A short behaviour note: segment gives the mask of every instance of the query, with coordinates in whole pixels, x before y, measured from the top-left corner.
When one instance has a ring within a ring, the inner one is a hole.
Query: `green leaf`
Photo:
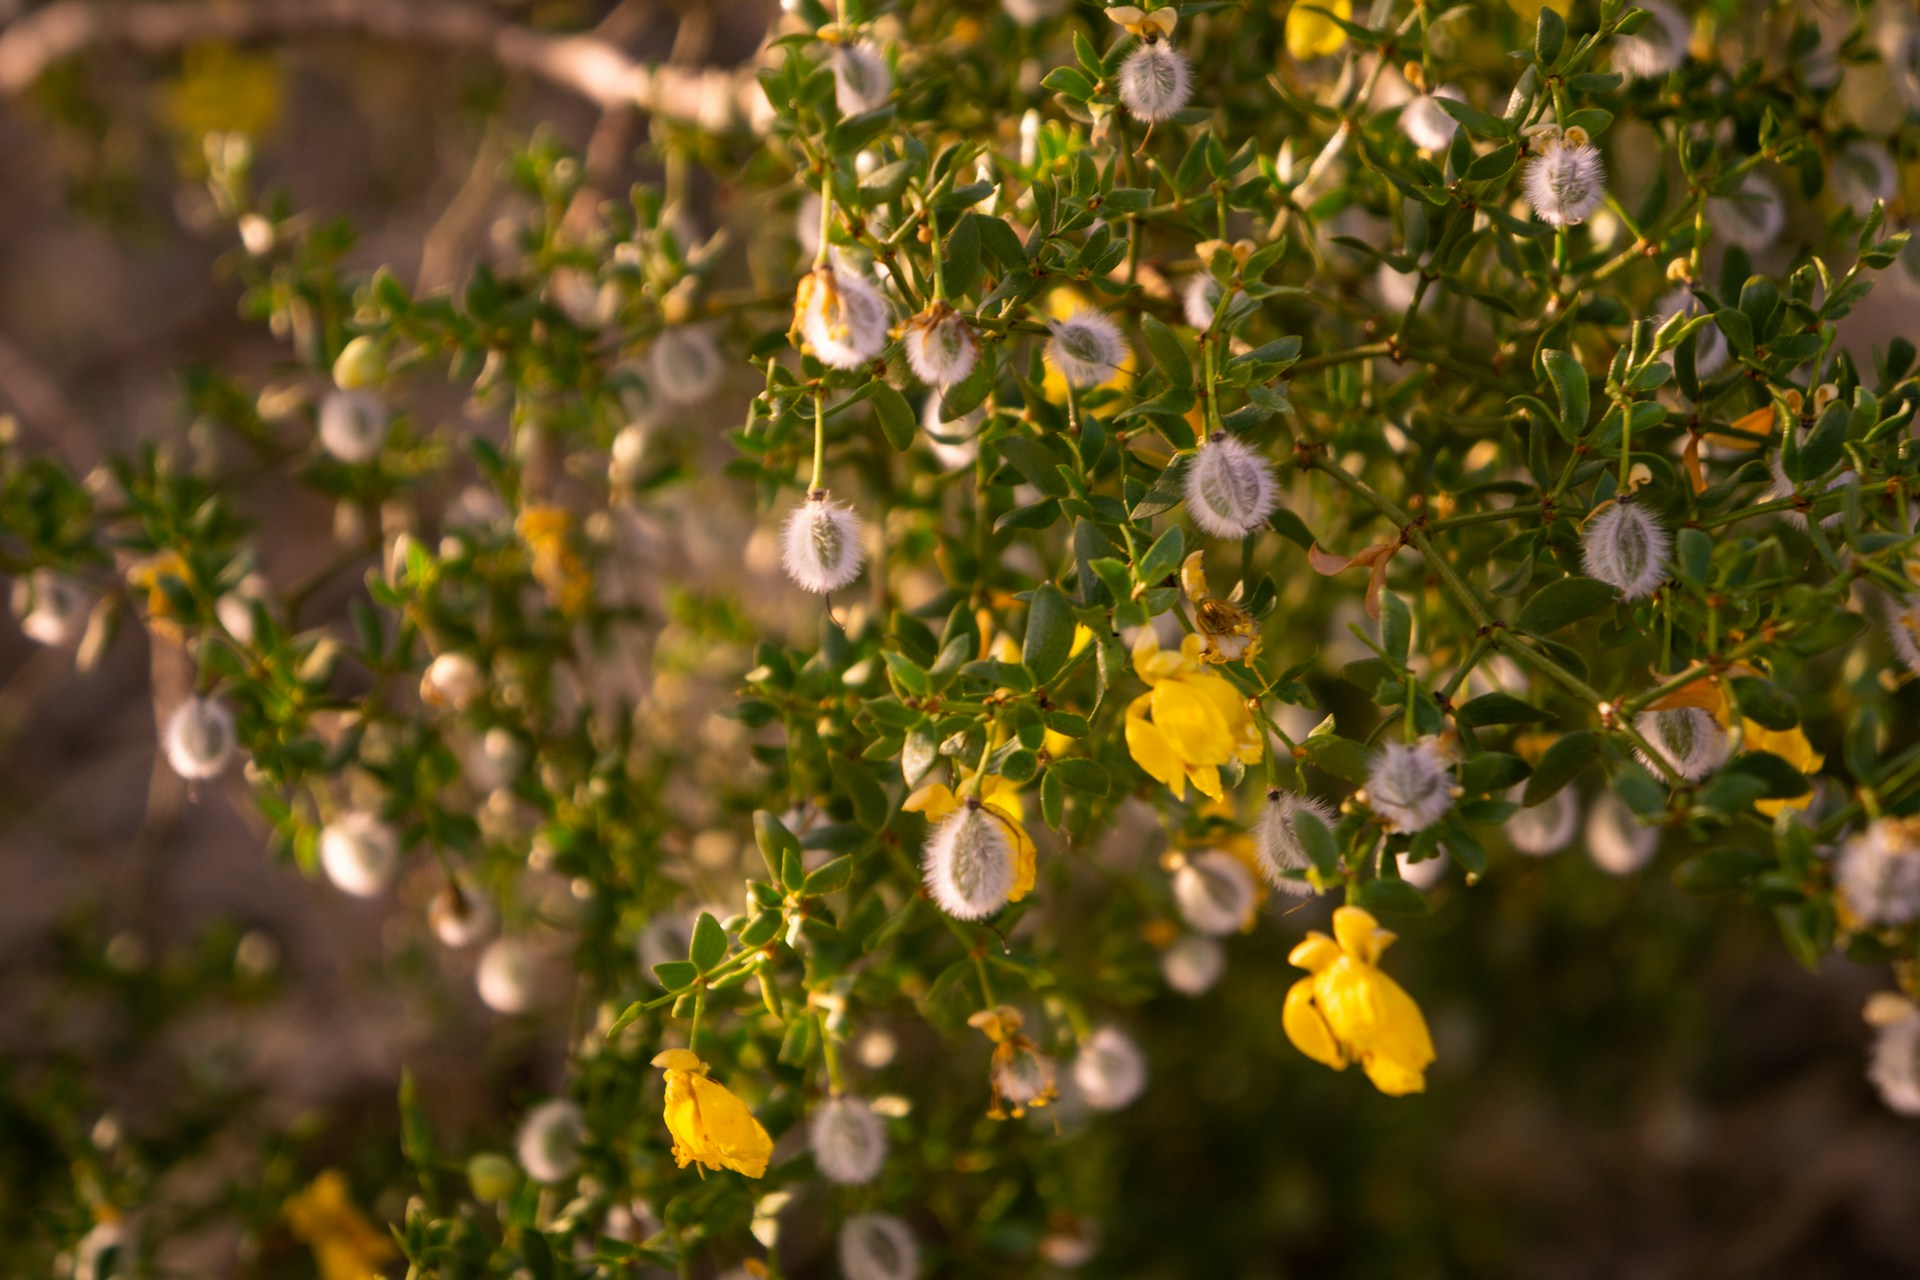
[[[1021,660],[1040,685],[1050,681],[1067,662],[1076,623],[1066,596],[1053,584],[1047,581],[1034,590],[1030,602]]]
[[[1150,587],[1159,585],[1178,571],[1184,549],[1183,534],[1177,526],[1168,529],[1155,541],[1142,558],[1137,569],[1140,584]]]
[[[838,790],[846,794],[852,803],[856,820],[870,832],[877,832],[885,826],[890,807],[885,793],[870,771],[857,761],[835,752],[828,755],[829,768]]]
[[[771,875],[779,878],[784,854],[790,850],[797,857],[800,851],[798,842],[777,815],[765,810],[756,810],[752,816],[756,842]]]
[[[1791,698],[1772,681],[1758,677],[1737,677],[1731,681],[1741,715],[1751,719],[1766,729],[1780,731],[1793,729],[1801,722],[1797,709]]]
[[[1537,723],[1553,720],[1553,715],[1509,694],[1496,691],[1475,698],[1455,710],[1455,718],[1462,725],[1478,728],[1491,725]]]
[[[1412,629],[1411,611],[1405,601],[1392,592],[1383,592],[1380,599],[1382,614],[1380,622],[1380,642],[1389,659],[1400,669],[1405,669],[1410,649]]]
[[[878,382],[870,396],[885,437],[890,445],[898,451],[904,451],[911,447],[915,437],[917,424],[914,413],[903,395],[892,387]]]
[[[1590,414],[1590,400],[1587,374],[1578,360],[1566,351],[1548,350],[1541,357],[1555,389],[1560,411],[1557,424],[1564,439],[1573,444],[1584,433]]]
[[[1788,430],[1782,443],[1781,465],[1789,479],[1798,484],[1817,480],[1833,468],[1842,458],[1851,414],[1848,406],[1836,399],[1821,413],[1813,429],[1802,442],[1798,430]]]
[[[851,883],[854,872],[854,859],[850,856],[841,856],[828,862],[807,876],[803,886],[803,892],[810,896],[830,894],[847,888]]]
[[[1672,872],[1672,881],[1682,892],[1695,896],[1711,896],[1735,892],[1743,888],[1755,877],[1776,865],[1771,857],[1741,848],[1725,848],[1706,851],[1681,862]]]
[[[1542,803],[1553,796],[1599,758],[1601,745],[1597,734],[1584,729],[1560,736],[1547,750],[1527,781],[1522,802],[1529,807]]]
[[[1543,6],[1539,12],[1533,48],[1536,60],[1542,68],[1551,68],[1558,57],[1566,38],[1566,24],[1560,13],[1548,6]]]
[[[1085,103],[1094,96],[1094,87],[1085,74],[1075,68],[1061,67],[1052,70],[1042,80],[1043,87],[1063,96]]]
[[[1364,784],[1367,778],[1370,760],[1366,749],[1353,741],[1327,734],[1317,737],[1311,737],[1303,744],[1307,759],[1314,766],[1331,775],[1356,784]]]
[[[1163,372],[1174,386],[1183,388],[1193,386],[1193,372],[1191,362],[1175,333],[1166,325],[1151,315],[1142,316],[1142,326],[1156,366]]]
[[[1492,138],[1503,138],[1512,135],[1512,126],[1501,118],[1490,114],[1464,101],[1449,97],[1441,96],[1433,100],[1456,121],[1474,134]]]
[[[1353,888],[1351,896],[1354,904],[1376,914],[1412,916],[1429,914],[1431,908],[1425,896],[1406,880],[1395,878],[1378,878],[1362,882]]]
[[[1049,776],[1057,776],[1065,786],[1095,794],[1106,794],[1111,786],[1107,770],[1095,761],[1076,757],[1069,757],[1053,761],[1048,768]]]
[[[1340,863],[1338,848],[1330,831],[1318,817],[1307,809],[1296,807],[1293,816],[1293,829],[1301,847],[1312,865],[1327,878],[1339,875]]]
[[[728,948],[728,940],[724,929],[710,913],[702,912],[697,920],[690,946],[689,958],[701,973],[711,972],[725,959]]]
[[[1018,235],[1004,219],[986,214],[974,214],[982,246],[1009,271],[1023,270],[1028,262],[1026,251]]]
[[[1059,470],[1063,460],[1044,444],[1025,436],[1013,435],[994,441],[994,447],[1036,489],[1049,498],[1062,498],[1070,493],[1069,485]]]
[[[653,966],[654,973],[664,989],[671,992],[684,990],[692,986],[700,974],[700,966],[690,961],[666,961]],[[721,944],[724,946],[724,935]]]
[[[1811,789],[1809,779],[1786,760],[1769,752],[1759,751],[1745,751],[1727,767],[1722,776],[1741,775],[1757,779],[1764,784],[1763,798],[1776,799],[1790,799],[1807,794]]]
[[[1518,629],[1537,635],[1545,635],[1609,608],[1615,603],[1616,595],[1612,587],[1595,579],[1582,577],[1568,577],[1550,583],[1534,595],[1522,609],[1514,624]]]

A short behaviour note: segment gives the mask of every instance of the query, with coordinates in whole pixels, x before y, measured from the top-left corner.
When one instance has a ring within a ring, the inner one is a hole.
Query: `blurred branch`
[[[487,54],[509,70],[542,79],[610,110],[634,107],[711,130],[734,129],[749,120],[759,88],[751,70],[644,65],[597,35],[551,35],[508,22],[480,8],[437,0],[279,0],[112,4],[93,0],[58,0],[10,23],[0,34],[0,95],[17,96],[31,87],[54,63],[97,46],[120,46],[160,55],[203,41],[254,42],[341,33],[400,43]]]

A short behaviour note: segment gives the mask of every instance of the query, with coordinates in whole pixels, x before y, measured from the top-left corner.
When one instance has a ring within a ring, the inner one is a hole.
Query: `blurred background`
[[[1226,978],[1200,1000],[1163,992],[1134,1013],[1156,1083],[1132,1110],[1066,1134],[1074,1176],[1105,1183],[1116,1205],[1087,1274],[1154,1277],[1421,1276],[1870,1278],[1920,1275],[1920,1124],[1888,1114],[1862,1076],[1869,1036],[1859,1009],[1885,977],[1830,957],[1817,975],[1794,966],[1764,915],[1733,901],[1683,898],[1666,879],[1679,849],[1636,877],[1613,879],[1578,854],[1500,870],[1473,894],[1455,885],[1388,961],[1432,1018],[1441,1058],[1426,1096],[1398,1101],[1308,1063],[1285,1042],[1278,1016],[1290,927],[1235,940]],[[269,858],[237,777],[192,792],[155,757],[155,657],[142,630],[129,626],[90,672],[0,626],[0,1276],[42,1276],[84,1225],[76,1184],[106,1152],[137,1149],[154,1171],[140,1210],[163,1276],[307,1276],[313,1262],[276,1221],[280,1198],[326,1165],[348,1168],[374,1218],[397,1219],[406,1199],[395,1094],[406,1066],[437,1131],[453,1149],[506,1148],[519,1111],[562,1081],[568,1020],[495,1018],[474,995],[470,956],[427,945],[424,879],[373,903],[349,898]],[[106,44],[6,90],[0,120],[0,395],[29,448],[53,451],[82,471],[151,441],[193,439],[182,371],[209,365],[259,386],[286,374],[288,346],[239,314],[231,240],[195,176],[199,135],[236,127],[256,136],[258,184],[360,232],[348,263],[442,286],[510,246],[509,148],[542,129],[583,154],[602,192],[661,174],[646,157],[647,123],[502,67],[490,54],[362,34],[306,32],[291,40],[187,42],[159,53]],[[641,60],[730,69],[750,61],[774,13],[765,3],[472,3],[503,21],[594,32]],[[300,580],[332,559],[333,507],[265,476],[234,495],[275,581]],[[648,544],[663,561],[721,573],[753,517],[718,486],[685,499],[694,528],[660,511]],[[703,630],[718,696],[748,660],[746,647]],[[33,6],[0,0],[0,81],[24,54],[7,37]],[[1916,314],[1911,286],[1901,286],[1855,334]],[[727,175],[694,175],[694,206],[718,218]],[[357,588],[352,574],[324,588],[339,600]]]

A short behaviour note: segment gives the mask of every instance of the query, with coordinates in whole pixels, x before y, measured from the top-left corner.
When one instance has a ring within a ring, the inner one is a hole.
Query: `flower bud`
[[[320,862],[327,876],[338,889],[354,896],[373,897],[382,892],[391,881],[399,862],[399,836],[393,828],[370,813],[355,811],[323,827],[319,841]]]
[[[527,1114],[518,1133],[516,1149],[520,1164],[535,1182],[558,1183],[571,1178],[581,1166],[580,1148],[586,1136],[584,1117],[578,1105],[567,1099],[554,1099],[539,1105]]]
[[[1217,431],[1200,449],[1189,464],[1184,477],[1184,494],[1188,511],[1195,524],[1211,536],[1226,539],[1245,537],[1265,525],[1277,505],[1277,487],[1267,458],[1233,435]]]
[[[1123,105],[1136,117],[1150,123],[1167,119],[1185,107],[1192,94],[1192,73],[1186,58],[1163,39],[1149,38],[1131,53],[1122,64],[1118,76],[1118,95]]]
[[[835,368],[856,369],[878,357],[887,345],[891,320],[889,304],[876,286],[860,274],[824,266],[804,278],[797,294],[797,318],[806,347],[820,360]]]
[[[1143,1091],[1147,1082],[1147,1065],[1142,1052],[1130,1037],[1115,1027],[1102,1027],[1094,1032],[1080,1048],[1072,1067],[1073,1080],[1088,1104],[1098,1110],[1113,1111],[1128,1107]]]
[[[332,369],[333,380],[339,389],[349,391],[359,390],[376,385],[386,376],[385,356],[377,339],[370,335],[362,335],[349,341],[337,356]]]
[[[1408,100],[1402,108],[1399,120],[1400,128],[1416,146],[1430,152],[1442,152],[1449,146],[1459,125],[1440,103],[1440,98],[1464,102],[1464,94],[1453,85],[1441,85],[1429,93],[1419,94]]]
[[[1276,890],[1297,896],[1312,895],[1314,886],[1304,880],[1291,877],[1287,872],[1307,870],[1312,864],[1294,826],[1295,817],[1302,812],[1309,813],[1331,830],[1338,819],[1332,806],[1322,799],[1277,791],[1269,793],[1269,798],[1255,825],[1254,834],[1257,857],[1263,876]]]
[[[893,76],[886,59],[871,42],[862,42],[838,46],[832,52],[830,61],[835,83],[836,104],[843,117],[877,110],[886,105],[893,88]]]
[[[1414,834],[1429,827],[1452,808],[1454,780],[1449,766],[1434,740],[1424,739],[1411,743],[1387,743],[1371,762],[1366,783],[1366,802],[1386,823],[1389,831],[1401,834]]]
[[[1616,500],[1588,520],[1583,532],[1583,567],[1588,575],[1618,589],[1626,601],[1648,597],[1664,582],[1670,549],[1670,536],[1650,512],[1630,499]]]
[[[945,304],[937,302],[907,323],[903,344],[908,361],[916,376],[933,388],[942,389],[964,380],[973,369],[979,353],[979,340],[967,320]]]
[[[1114,321],[1098,311],[1081,310],[1065,320],[1051,324],[1052,335],[1045,348],[1045,360],[1071,387],[1090,390],[1111,379],[1131,353]]]
[[[1688,17],[1663,0],[1636,0],[1637,7],[1646,10],[1652,17],[1634,34],[1617,38],[1612,46],[1611,66],[1629,81],[1663,76],[1678,68],[1686,60],[1692,28]]]
[[[22,633],[35,642],[47,647],[62,648],[76,645],[85,631],[91,606],[90,594],[77,581],[49,569],[38,569],[14,581],[11,596],[12,609],[19,619]]]
[[[1685,779],[1697,781],[1714,772],[1726,761],[1730,750],[1726,733],[1710,713],[1697,707],[1674,707],[1640,712],[1633,725],[1651,747],[1655,756],[1664,761]],[[1656,759],[1636,747],[1636,752],[1649,767],[1656,766]]]
[[[782,535],[783,564],[790,578],[804,590],[822,595],[846,586],[859,576],[863,561],[863,522],[850,507],[833,503],[822,492],[811,496],[788,516]]]
[[[1523,193],[1538,218],[1556,226],[1579,225],[1602,203],[1605,193],[1605,168],[1599,152],[1588,143],[1582,129],[1543,133],[1540,152],[1528,161],[1523,176]]]
[[[496,1012],[509,1015],[523,1013],[532,1007],[537,993],[536,958],[526,944],[514,938],[501,938],[490,944],[482,954],[476,970],[476,986],[483,1002]]]
[[[914,1280],[919,1275],[920,1263],[917,1243],[908,1225],[893,1215],[881,1213],[859,1213],[848,1217],[841,1228],[838,1243],[839,1260],[844,1280]]]
[[[857,1185],[871,1182],[878,1174],[887,1156],[888,1142],[884,1124],[864,1099],[843,1096],[830,1099],[816,1110],[809,1123],[809,1141],[817,1169],[829,1181],[845,1185]]]
[[[1182,918],[1196,932],[1213,936],[1222,936],[1251,927],[1258,900],[1253,876],[1242,863],[1230,855],[1216,850],[1209,850],[1181,858],[1173,874],[1173,893]]]
[[[497,1153],[485,1152],[476,1154],[469,1159],[466,1167],[469,1184],[476,1198],[483,1201],[495,1203],[506,1200],[519,1185],[519,1170],[511,1160]]]
[[[1540,805],[1521,808],[1507,819],[1505,830],[1508,839],[1515,851],[1529,856],[1544,857],[1560,851],[1571,841],[1579,826],[1580,810],[1577,795],[1569,788],[1563,787]],[[1507,792],[1507,801],[1523,805],[1525,786],[1522,782]]]
[[[703,327],[668,327],[656,337],[649,353],[650,388],[669,404],[684,408],[698,406],[712,395],[721,377],[722,359],[712,333]]]
[[[163,735],[163,750],[169,764],[181,777],[191,780],[210,779],[224,773],[238,749],[233,712],[222,698],[191,697],[177,707],[168,718]]]
[[[1205,993],[1216,983],[1224,971],[1226,960],[1224,948],[1212,938],[1186,934],[1162,952],[1161,961],[1163,976],[1171,988],[1187,996],[1196,997]]]
[[[423,675],[420,692],[422,699],[432,706],[463,710],[479,696],[483,689],[482,675],[476,661],[464,653],[448,652],[439,655],[431,662]]]
[[[1015,881],[1016,847],[1006,822],[969,797],[966,803],[938,823],[928,835],[923,851],[923,876],[936,905],[956,919],[973,920],[991,916],[1007,903]]]
[[[1920,918],[1920,818],[1882,818],[1875,819],[1843,844],[1836,863],[1835,880],[1842,905],[1855,919],[1867,926],[1899,927]]]
[[[385,445],[390,421],[386,406],[376,393],[366,390],[335,390],[324,395],[319,410],[317,436],[324,450],[339,461],[350,464],[362,464],[374,459]]]
[[[1597,797],[1589,811],[1584,831],[1586,847],[1594,863],[1609,874],[1620,876],[1632,874],[1647,864],[1657,852],[1660,841],[1659,828],[1642,824],[1629,806],[1610,790]]]

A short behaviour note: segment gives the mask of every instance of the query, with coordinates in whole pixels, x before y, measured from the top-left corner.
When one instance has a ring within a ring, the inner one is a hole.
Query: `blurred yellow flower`
[[[665,1071],[664,1119],[674,1140],[673,1153],[679,1168],[695,1162],[705,1169],[730,1169],[753,1178],[763,1177],[772,1151],[772,1140],[748,1108],[725,1087],[706,1076],[707,1066],[689,1049],[669,1049],[657,1055],[651,1064]]]
[[[234,133],[257,138],[277,124],[282,108],[282,80],[277,62],[270,56],[245,54],[225,44],[204,44],[188,48],[182,56],[181,76],[161,89],[163,118],[176,133],[197,145],[200,138],[212,133]]]
[[[591,599],[592,578],[571,539],[573,520],[571,512],[557,506],[539,506],[526,508],[516,519],[516,531],[532,554],[532,573],[562,614],[569,616],[579,613]]]
[[[1396,935],[1379,927],[1374,917],[1363,909],[1346,905],[1333,913],[1333,938],[1314,930],[1291,951],[1288,962],[1310,972],[1287,993],[1282,1022],[1289,1039],[1306,1055],[1338,1071],[1357,1061],[1380,1092],[1396,1096],[1424,1091],[1424,1071],[1436,1057],[1430,1033],[1419,1007],[1403,989],[1377,967],[1380,955]]]
[[[1347,43],[1348,35],[1329,14],[1342,20],[1350,20],[1352,15],[1351,0],[1305,0],[1295,4],[1288,14],[1285,26],[1285,38],[1289,53],[1297,60],[1307,60],[1335,53]]]
[[[149,628],[157,635],[176,642],[182,641],[184,634],[176,619],[176,615],[167,591],[161,586],[163,578],[171,578],[184,587],[188,577],[188,565],[177,551],[169,549],[157,553],[133,565],[127,572],[126,578],[130,587],[145,594]]]
[[[1014,879],[1007,901],[1016,902],[1027,896],[1035,884],[1037,872],[1037,849],[1023,825],[1024,805],[1018,793],[1019,785],[997,775],[990,775],[983,780],[979,795],[981,807],[999,819],[1006,827],[1015,847]],[[903,804],[904,811],[923,813],[930,823],[938,823],[962,807],[962,796],[944,784],[930,782],[916,790]]]
[[[281,1210],[291,1232],[311,1248],[322,1280],[379,1280],[382,1266],[400,1256],[389,1236],[374,1227],[351,1203],[345,1177],[336,1169],[321,1173],[308,1187],[286,1201]]]
[[[1151,630],[1143,630],[1133,653],[1134,670],[1150,689],[1128,705],[1125,722],[1126,741],[1133,759],[1149,775],[1171,787],[1176,799],[1184,799],[1187,781],[1216,801],[1224,796],[1218,767],[1234,760],[1250,764],[1262,758],[1261,733],[1243,696],[1225,677],[1206,669],[1202,662],[1203,640],[1197,635],[1186,636],[1179,651],[1163,651]]]

